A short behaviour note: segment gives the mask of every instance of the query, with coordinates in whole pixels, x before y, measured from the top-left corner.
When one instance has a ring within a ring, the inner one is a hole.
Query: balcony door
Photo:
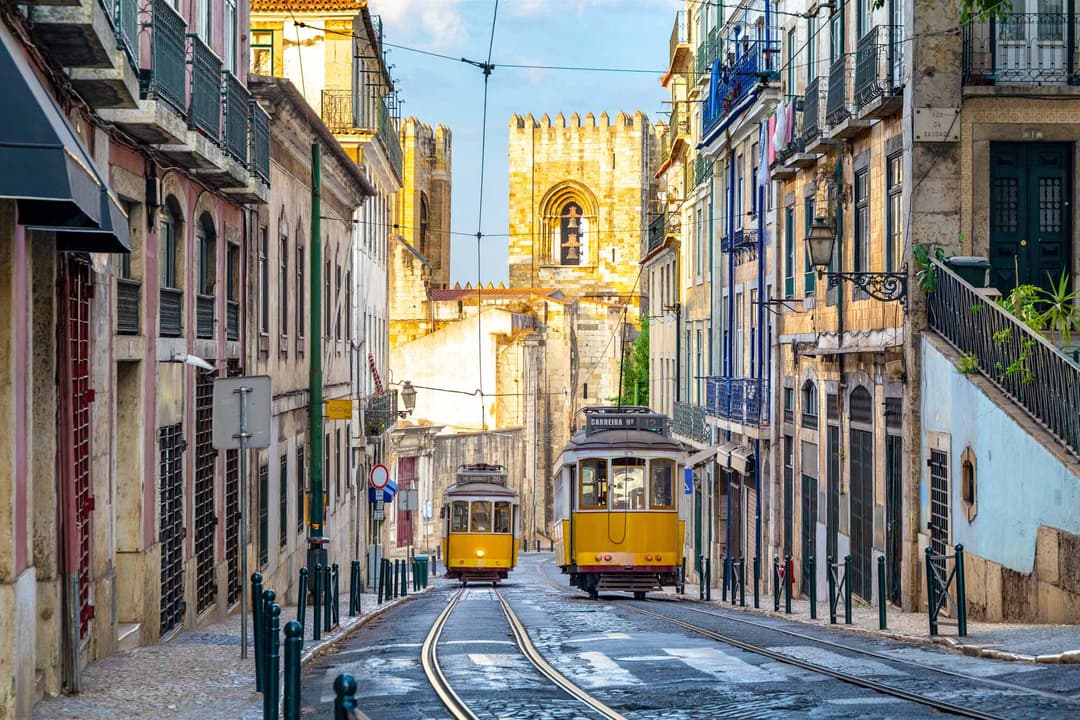
[[[1065,82],[1068,74],[1067,35],[1070,19],[1065,7],[1065,0],[1014,0],[1002,19],[998,21],[994,50],[996,55],[996,74],[998,83]]]
[[[1070,265],[1070,228],[1069,215],[1072,193],[1070,178],[1070,145],[1061,143],[991,143],[990,155],[990,258],[992,269],[991,284],[1006,295],[1018,284],[1030,284],[1049,288]]]

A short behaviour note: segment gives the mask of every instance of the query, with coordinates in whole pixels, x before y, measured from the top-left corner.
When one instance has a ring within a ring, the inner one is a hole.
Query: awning
[[[748,475],[753,466],[754,453],[752,449],[744,446],[740,446],[731,452],[731,469],[743,475]]]
[[[731,469],[730,458],[731,453],[738,447],[738,443],[726,443],[718,448],[718,462],[722,469]]]
[[[4,97],[0,112],[0,197],[18,200],[18,222],[31,228],[58,232],[59,249],[99,252],[130,252],[127,217],[96,169],[92,160],[52,97],[48,94],[18,48],[17,42],[6,28],[0,25],[0,96]]]
[[[717,446],[712,446],[690,456],[687,460],[685,466],[688,467],[695,467],[710,459],[715,456],[719,449]]]

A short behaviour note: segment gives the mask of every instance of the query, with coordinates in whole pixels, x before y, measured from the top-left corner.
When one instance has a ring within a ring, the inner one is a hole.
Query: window
[[[352,294],[351,271],[346,271],[345,276],[345,319],[344,336],[347,341],[352,337]]]
[[[251,72],[255,74],[270,76],[274,75],[274,32],[266,30],[252,30],[251,35]]]
[[[784,414],[784,421],[788,423],[794,423],[794,388],[789,387],[785,387],[783,391],[784,405],[783,404]]]
[[[238,17],[236,0],[225,0],[224,25],[224,68],[235,75],[237,68],[236,58],[237,54],[237,35]]]
[[[961,458],[961,498],[966,516],[969,522],[973,520],[977,512],[976,479],[976,455],[970,446],[963,451]]]
[[[343,463],[341,429],[337,428],[335,431],[335,471],[334,475],[335,483],[335,495],[340,503],[341,495],[341,489],[342,469]]]
[[[335,280],[336,294],[334,297],[334,335],[337,340],[342,339],[342,329],[341,325],[342,315],[342,305],[341,301],[342,287],[342,269],[339,263],[335,267]]]
[[[267,227],[261,227],[259,234],[258,265],[259,299],[259,328],[261,334],[269,334],[269,310],[268,287],[269,282],[268,267],[268,231]]]
[[[308,320],[305,316],[305,299],[306,295],[305,276],[305,249],[298,239],[296,251],[296,277],[295,300],[296,334],[298,338],[303,338],[305,334],[305,326]],[[302,352],[303,345],[301,342],[298,346],[298,351]]]
[[[887,158],[886,176],[887,198],[886,211],[886,232],[885,265],[886,271],[897,271],[902,255],[903,234],[902,219],[902,182],[903,178],[902,155],[898,153]]]
[[[839,8],[832,12],[829,22],[830,24],[830,64],[842,58],[845,52],[844,23],[844,0],[840,0]]]
[[[670,509],[674,508],[673,497],[673,486],[675,470],[675,461],[664,459],[652,459],[650,463],[650,508],[655,509]]]
[[[298,533],[302,533],[305,526],[306,495],[305,478],[305,451],[304,447],[298,444],[296,454],[296,520]]]
[[[265,567],[268,563],[269,554],[268,513],[268,500],[269,468],[267,464],[263,464],[259,467],[258,482],[258,496],[259,500],[258,513],[259,563],[259,567]]]
[[[452,503],[451,522],[451,532],[468,532],[468,513],[469,505],[467,501],[455,501]]]
[[[795,260],[794,217],[794,210],[791,206],[784,209],[785,256],[784,265],[785,288],[785,297],[794,297]]]
[[[818,428],[818,399],[816,387],[813,382],[809,380],[803,385],[801,394],[802,408],[802,426],[809,428]]]
[[[290,250],[288,240],[288,231],[287,226],[279,238],[279,273],[278,288],[279,294],[278,299],[279,309],[279,334],[283,337],[288,336],[288,320],[289,316],[288,307],[289,281],[290,277],[288,267]]]
[[[759,162],[759,143],[754,143],[751,148],[751,163],[750,167],[751,175],[754,179],[751,190],[750,197],[750,209],[749,214],[755,217],[758,210],[758,190],[757,173]]]
[[[695,260],[694,273],[697,282],[701,284],[703,277],[703,267],[704,263],[703,259],[705,239],[704,238],[704,222],[702,208],[696,209],[696,217],[694,231],[695,252],[694,256]]]
[[[811,295],[815,292],[816,272],[812,264],[808,251],[804,251],[804,291],[807,296]],[[808,236],[814,219],[815,205],[815,201],[813,197],[808,197],[804,199],[804,238]]]
[[[735,200],[735,229],[743,229],[743,209],[744,205],[743,201],[744,193],[744,170],[743,155],[739,154],[736,159],[736,177]]]
[[[866,168],[855,173],[854,194],[855,209],[854,226],[853,268],[854,272],[864,272],[868,271],[869,251],[868,245],[870,232],[869,221],[869,174]]]
[[[215,266],[216,254],[215,239],[211,228],[207,228],[201,221],[198,225],[197,241],[199,257],[198,272],[198,293],[205,296],[213,296],[216,273]]]
[[[807,19],[807,69],[808,75],[807,80],[808,84],[816,78],[817,45],[818,41],[817,16],[812,16]]]
[[[491,501],[471,501],[470,533],[484,533],[491,532],[492,509],[492,505]]]
[[[227,298],[228,301],[238,302],[240,293],[240,246],[234,243],[229,243],[227,250],[227,266],[226,270]]]
[[[703,398],[704,369],[703,364],[704,349],[703,344],[703,338],[701,329],[697,329],[696,334],[695,375],[694,388],[697,402],[700,404]]]
[[[331,263],[329,259],[324,262],[324,292],[322,300],[323,302],[323,317],[324,323],[323,336],[325,340],[331,338],[331,321],[330,302],[332,286],[331,271]]]
[[[178,283],[179,279],[178,272],[177,220],[168,203],[160,209],[161,218],[160,237],[159,241],[161,254],[161,287],[175,289],[179,288]],[[171,196],[170,200],[175,201]]]
[[[287,505],[288,491],[288,458],[287,453],[282,453],[280,457],[279,480],[279,543],[282,548],[286,547],[288,539]]]
[[[871,11],[870,6],[871,0],[855,0],[856,30],[856,38],[861,40],[868,31],[869,17]]]
[[[324,434],[323,475],[323,493],[324,515],[324,522],[326,510],[330,503],[330,494],[331,486],[329,482],[332,461],[331,446],[331,437],[329,431]]]
[[[794,27],[787,33],[787,59],[786,63],[787,69],[787,73],[786,90],[788,95],[794,95],[796,86],[795,81],[796,32]]]
[[[430,247],[428,234],[429,230],[429,215],[427,198],[425,194],[421,193],[420,198],[419,243],[419,250],[421,255],[430,262],[433,260]]]
[[[590,459],[581,461],[579,475],[580,479],[579,502],[579,509],[605,509],[607,505],[607,494],[608,490],[607,475],[607,461],[603,459]]]
[[[611,506],[612,510],[641,510],[645,508],[645,459],[627,458],[613,459],[611,475],[612,501]]]
[[[570,202],[564,205],[560,213],[558,238],[559,242],[559,265],[580,265],[582,256],[585,249],[585,235],[586,225],[581,206],[575,202]]]
[[[211,11],[210,4],[211,0],[195,0],[195,30],[201,40],[208,46],[211,44]]]
[[[500,501],[494,503],[494,533],[510,533],[512,526],[512,519],[511,504],[508,502]]]

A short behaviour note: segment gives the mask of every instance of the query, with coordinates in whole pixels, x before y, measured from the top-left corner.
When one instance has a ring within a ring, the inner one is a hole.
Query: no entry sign
[[[388,468],[382,464],[376,464],[371,469],[369,475],[369,482],[374,489],[380,490],[386,487],[390,479]]]

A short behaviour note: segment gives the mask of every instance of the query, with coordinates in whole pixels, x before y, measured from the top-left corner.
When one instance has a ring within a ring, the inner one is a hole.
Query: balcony
[[[240,315],[240,305],[238,301],[228,300],[226,304],[227,341],[239,341]]]
[[[718,58],[721,43],[719,28],[712,28],[705,38],[699,43],[695,57],[695,64],[694,68],[696,77],[700,79],[709,75],[714,62]]]
[[[714,163],[713,159],[700,153],[695,159],[693,166],[693,170],[692,187],[695,188],[712,177]]]
[[[715,85],[715,91],[711,90],[703,106],[702,121],[702,138],[706,137],[715,130],[719,129],[733,113],[739,111],[754,97],[765,82],[778,79],[778,71],[780,46],[778,42],[761,40],[745,44],[731,66],[719,68],[720,77],[712,80]]]
[[[389,391],[379,395],[370,396],[367,401],[364,420],[365,426],[365,436],[377,436],[394,427],[398,416],[397,403],[398,396],[396,391]]]
[[[854,59],[848,55],[843,55],[832,63],[829,71],[825,119],[829,127],[829,137],[834,138],[850,138],[870,126],[870,120],[861,120],[855,116],[855,106],[853,100],[854,78]]]
[[[190,87],[188,113],[190,127],[201,130],[209,139],[216,141],[220,139],[222,106],[221,98],[222,62],[209,47],[195,35],[189,35],[191,66]]]
[[[711,431],[706,422],[706,413],[704,407],[683,402],[674,402],[672,429],[675,434],[690,439],[699,443],[708,443],[711,439]]]
[[[666,235],[666,223],[667,217],[665,213],[661,213],[651,221],[648,230],[648,239],[647,252],[650,253],[663,245]]]
[[[215,315],[215,297],[200,294],[196,296],[196,336],[201,339],[214,337]]]
[[[141,285],[140,281],[124,278],[117,278],[117,334],[124,335],[138,335],[140,331],[140,305]]]
[[[250,110],[251,95],[247,89],[231,72],[223,72],[225,96],[224,114],[225,120],[224,144],[226,153],[246,167],[248,163],[248,126]]]
[[[1038,12],[1034,13],[1005,12],[1001,17],[987,20],[973,19],[963,27],[963,83],[967,86],[1004,86],[1013,85],[1028,88],[1040,86],[1079,85],[1080,77],[1076,44],[1078,17],[1073,13]]]
[[[765,427],[769,426],[768,384],[761,378],[736,378],[721,376],[706,377],[706,411],[710,416],[746,427]]]
[[[724,237],[721,242],[721,248],[722,252],[731,254],[736,265],[756,259],[758,255],[758,244],[759,234],[757,228],[739,228],[734,231],[733,235]]]
[[[387,157],[387,161],[400,180],[402,176],[403,157],[396,119],[392,116],[384,101],[380,100],[375,101],[375,118],[367,119],[358,117],[354,107],[357,100],[352,90],[331,90],[323,89],[321,97],[321,117],[331,132],[338,136],[373,132],[377,134]]]
[[[903,28],[896,26],[875,26],[858,43],[856,54],[855,83],[855,106],[860,118],[879,118],[897,112],[902,108],[903,70]]]
[[[816,78],[807,85],[804,101],[804,108],[802,138],[807,151],[811,153],[824,135],[827,128],[825,120],[825,109],[827,105],[827,86],[823,83],[821,78]]]
[[[690,56],[690,48],[687,27],[686,13],[684,9],[676,12],[676,13],[669,41],[669,58],[670,64],[669,71],[673,73],[680,72]]]
[[[178,337],[182,335],[183,329],[183,290],[168,288],[161,288],[159,306],[159,334],[164,337]]]
[[[25,4],[33,5],[31,32],[34,40],[59,64],[66,68],[69,80],[82,99],[94,108],[135,107],[139,90],[137,69],[139,56],[138,37],[139,26],[137,0],[69,0],[62,2],[43,0],[31,0]]]

